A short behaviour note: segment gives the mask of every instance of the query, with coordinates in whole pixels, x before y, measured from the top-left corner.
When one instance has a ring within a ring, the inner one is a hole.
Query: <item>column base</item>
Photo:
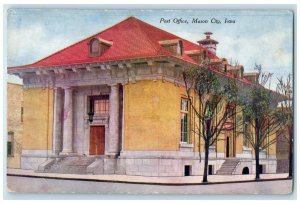
[[[105,153],[105,156],[108,158],[115,158],[120,154],[116,153]]]
[[[78,153],[70,152],[61,152],[60,151],[59,156],[76,156],[77,154]]]
[[[52,155],[57,156],[62,152],[60,151],[54,151],[53,150]]]

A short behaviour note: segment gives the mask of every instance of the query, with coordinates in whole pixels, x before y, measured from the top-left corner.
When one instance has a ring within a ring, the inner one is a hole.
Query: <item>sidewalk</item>
[[[175,177],[150,177],[140,176],[118,175],[90,175],[68,174],[46,173],[37,173],[32,170],[14,169],[7,169],[7,175],[14,176],[23,176],[30,177],[47,178],[60,179],[79,180],[92,181],[113,182],[132,183],[151,184],[174,185],[185,185],[202,184],[202,176],[197,176]],[[209,183],[213,184],[214,183],[226,183],[243,182],[247,182],[254,181],[255,175],[209,175],[208,178]],[[287,179],[288,174],[261,174],[261,181],[268,180]]]

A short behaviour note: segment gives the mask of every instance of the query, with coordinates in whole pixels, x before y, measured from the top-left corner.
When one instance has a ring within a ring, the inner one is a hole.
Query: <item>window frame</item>
[[[251,121],[249,117],[245,116],[244,112],[243,115],[243,121],[244,119],[243,124],[244,122],[243,127],[243,146],[247,148],[249,148],[249,142],[247,136],[247,135],[249,132],[250,131],[251,133]]]
[[[190,142],[190,137],[189,139],[190,134],[189,133],[190,129],[189,124],[190,120],[189,115],[190,117],[189,99],[186,97],[181,97],[180,102],[180,143],[187,144],[191,143]],[[182,117],[183,113],[186,117],[186,123],[183,125],[186,125],[186,131],[183,131],[184,127],[182,127],[184,122],[182,121]],[[186,110],[183,110],[182,107],[183,100],[186,100]],[[185,134],[187,135],[184,135]]]
[[[97,95],[91,96],[90,95],[89,100],[92,100],[92,103],[90,103],[93,107],[94,115],[96,116],[109,115],[110,103],[109,98],[110,98],[109,94],[105,94],[101,95]],[[96,109],[96,105],[95,101],[98,101],[96,100],[101,101],[101,100],[105,101],[104,104],[105,109],[103,111],[105,112],[100,112],[102,111],[97,112],[98,109]],[[88,108],[91,110],[91,107]]]
[[[92,38],[94,39],[91,39],[88,45],[89,54],[91,57],[98,56],[100,55],[101,49],[101,45],[100,41],[96,38]],[[98,44],[98,49],[97,51],[93,51],[93,44],[96,43]]]
[[[21,122],[23,122],[24,116],[24,107],[22,105],[21,110]]]
[[[14,157],[14,132],[10,131],[9,133],[8,131],[7,144],[7,157]],[[10,153],[8,152],[9,148],[8,149],[9,144],[10,142]]]

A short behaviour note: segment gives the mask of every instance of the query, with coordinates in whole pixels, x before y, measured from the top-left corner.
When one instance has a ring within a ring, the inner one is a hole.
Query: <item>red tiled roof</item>
[[[14,67],[10,67],[11,70],[24,68],[45,67],[66,65],[97,62],[102,62],[138,58],[165,56],[176,56],[160,45],[158,41],[166,40],[181,39],[183,42],[183,47],[184,51],[195,50],[203,50],[203,47],[172,34],[144,22],[134,17],[130,17],[103,31],[63,49],[39,61],[29,65]],[[89,57],[88,48],[88,42],[95,37],[104,39],[108,41],[112,41],[114,44],[99,57]],[[184,53],[182,59],[192,63],[197,64],[194,60]],[[212,59],[219,58],[211,53],[207,56]]]
[[[130,59],[134,59],[152,57],[169,56],[178,58],[190,63],[198,65],[199,64],[195,61],[184,52],[188,51],[205,50],[205,48],[199,45],[186,40],[180,37],[158,28],[142,21],[134,17],[130,17],[109,28],[74,44],[63,49],[55,53],[32,64],[12,67],[8,67],[8,70],[20,70],[26,68],[39,68],[46,67],[88,63],[99,62],[114,61]],[[97,57],[89,57],[88,44],[92,38],[100,38],[112,42],[112,45],[101,55]],[[176,39],[182,40],[183,44],[184,53],[182,57],[175,55],[165,48],[160,45],[159,41],[172,40]],[[212,70],[228,77],[235,78],[232,74],[218,71],[219,70]],[[212,53],[208,51],[208,58],[213,59],[218,59],[218,57]],[[236,79],[251,85],[251,81],[244,78],[240,79]]]

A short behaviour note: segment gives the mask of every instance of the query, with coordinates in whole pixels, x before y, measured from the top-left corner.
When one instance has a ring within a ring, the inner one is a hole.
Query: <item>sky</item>
[[[191,10],[113,10],[47,9],[13,9],[8,11],[7,34],[8,39],[7,44],[7,66],[15,66],[33,63],[67,46],[79,41],[114,25],[130,16],[134,16],[143,21],[179,36],[195,43],[199,40],[204,38],[204,32],[209,31],[213,33],[212,38],[218,41],[217,50],[217,56],[226,58],[233,63],[237,62],[244,66],[246,72],[254,71],[254,64],[261,64],[265,72],[269,72],[274,74],[272,78],[272,88],[276,86],[276,77],[286,76],[293,73],[293,15],[290,11],[284,10]],[[207,23],[191,23],[196,18]],[[176,19],[186,20],[189,23],[176,23]],[[225,19],[234,21],[236,23],[225,23]],[[162,18],[166,20],[163,23]]]

